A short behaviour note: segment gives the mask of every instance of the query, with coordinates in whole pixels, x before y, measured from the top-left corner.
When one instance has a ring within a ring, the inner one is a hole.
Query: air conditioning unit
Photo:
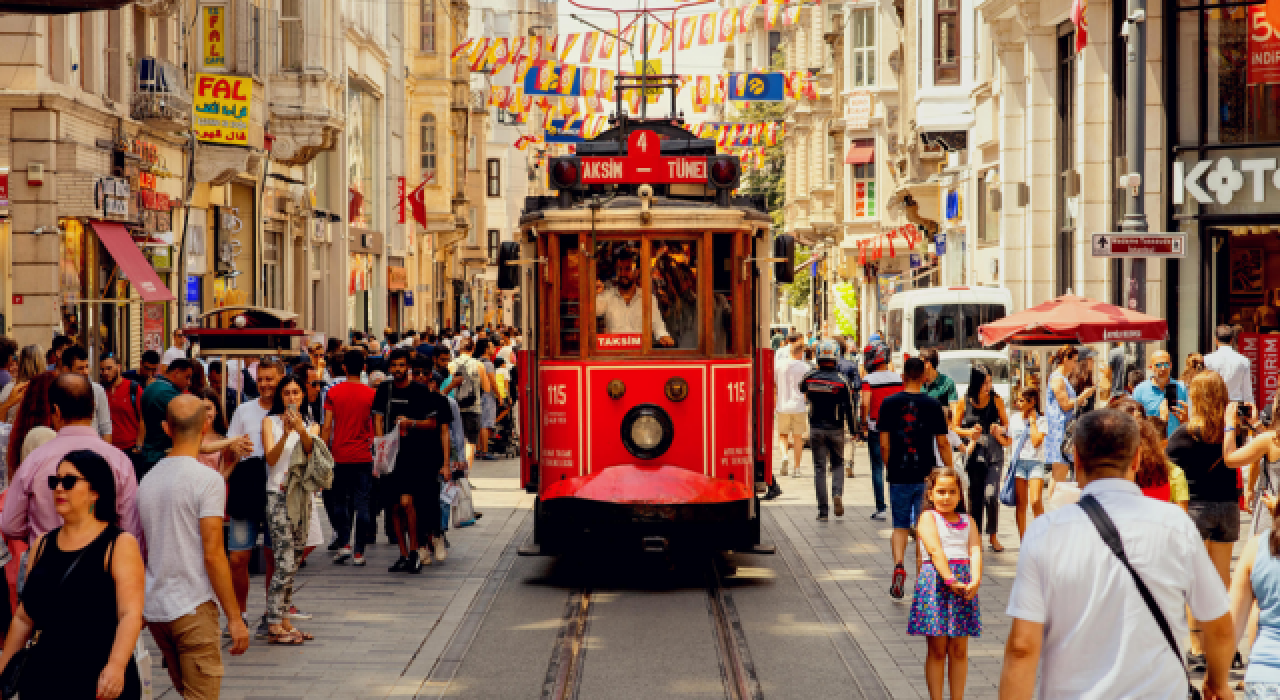
[[[329,228],[327,220],[318,218],[312,221],[312,240],[315,242],[329,242]]]

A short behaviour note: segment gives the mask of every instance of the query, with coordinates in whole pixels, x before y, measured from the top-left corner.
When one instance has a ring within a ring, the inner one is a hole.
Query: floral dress
[[[907,634],[918,636],[979,637],[981,630],[980,608],[977,596],[968,600],[952,591],[945,583],[929,558],[925,558],[916,581]],[[935,511],[927,511],[926,517],[934,517],[952,574],[957,581],[968,584],[972,579],[971,563],[968,557],[969,528],[973,527],[971,517],[962,514],[958,522],[950,523]]]
[[[1065,433],[1065,428],[1071,413],[1063,410],[1052,389],[1053,378],[1062,378],[1069,399],[1075,400],[1076,396],[1075,391],[1071,384],[1060,371],[1054,371],[1050,378],[1046,415],[1048,419],[1048,430],[1043,444],[1045,464],[1064,464],[1068,462],[1061,453],[1061,449]]]

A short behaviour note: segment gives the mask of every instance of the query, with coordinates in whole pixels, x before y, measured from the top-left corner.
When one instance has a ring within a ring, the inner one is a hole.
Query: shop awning
[[[874,146],[860,145],[855,142],[849,149],[846,155],[845,164],[862,165],[874,162],[874,158],[875,150]]]
[[[176,300],[172,294],[143,255],[124,226],[119,223],[94,220],[90,224],[119,267],[145,302],[167,302]]]

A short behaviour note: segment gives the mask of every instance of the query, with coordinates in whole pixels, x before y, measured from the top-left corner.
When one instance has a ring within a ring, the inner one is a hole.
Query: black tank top
[[[971,398],[965,397],[965,412],[962,418],[961,428],[970,428],[980,424],[983,431],[977,446],[970,455],[966,463],[968,470],[979,467],[1003,464],[1003,446],[990,434],[991,426],[1000,423],[1000,418],[996,403],[996,395],[992,392],[985,407],[978,409]]]

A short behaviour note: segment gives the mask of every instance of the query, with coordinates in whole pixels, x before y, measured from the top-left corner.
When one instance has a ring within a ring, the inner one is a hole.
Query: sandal
[[[307,641],[311,641],[315,639],[314,635],[305,632],[297,628],[294,628],[293,632],[299,635],[303,640]]]
[[[273,645],[302,645],[305,638],[298,634],[296,630],[284,630],[278,633],[269,633],[267,639],[268,644]]]

